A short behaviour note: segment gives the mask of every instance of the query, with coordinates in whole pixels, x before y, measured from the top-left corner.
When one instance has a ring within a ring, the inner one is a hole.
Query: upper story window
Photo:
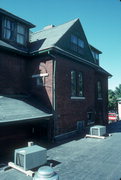
[[[25,26],[19,23],[13,21],[7,18],[5,18],[3,24],[3,38],[11,41],[14,41],[22,45],[23,45],[25,44],[27,39],[26,36],[26,30]]]
[[[17,24],[17,43],[24,44],[25,43],[26,35],[25,37],[26,33],[25,28],[23,25],[19,24]]]
[[[93,51],[92,52],[93,58],[97,60],[99,60],[99,54]]]
[[[102,99],[102,86],[101,81],[98,81],[97,84],[97,95],[98,99]]]
[[[71,96],[72,98],[79,97],[83,97],[84,94],[83,89],[83,76],[82,72],[78,72],[78,73],[75,71],[71,71]]]
[[[84,42],[84,41],[77,37],[78,36],[72,35],[71,36],[71,49],[76,52],[80,54],[83,54]]]
[[[11,20],[7,19],[4,19],[4,23],[3,27],[4,25],[3,29],[4,33],[3,31],[3,37],[6,39],[10,40],[14,40],[14,24]]]

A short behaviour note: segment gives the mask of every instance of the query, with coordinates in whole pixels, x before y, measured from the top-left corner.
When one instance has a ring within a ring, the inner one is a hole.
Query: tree
[[[121,98],[121,84],[119,84],[119,87],[116,87],[115,91],[114,91],[117,98],[117,99],[120,98]]]
[[[111,111],[116,111],[117,105],[117,98],[115,92],[112,90],[108,90],[108,110]]]
[[[117,99],[120,98],[121,98],[121,84],[119,84],[119,86],[115,88],[114,92],[113,90],[108,90],[108,107],[109,111],[117,111]]]

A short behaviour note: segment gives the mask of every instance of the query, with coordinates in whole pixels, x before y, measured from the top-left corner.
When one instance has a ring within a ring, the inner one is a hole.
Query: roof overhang
[[[0,9],[0,13],[12,18],[22,23],[26,24],[29,28],[33,28],[36,27],[36,26],[29,22],[11,13],[1,8]]]
[[[55,52],[70,58],[71,60],[75,60],[82,63],[92,67],[93,68],[98,72],[104,74],[110,78],[113,76],[101,67],[100,66],[89,61],[85,59],[75,55],[60,48],[56,46],[54,46],[46,49],[44,49],[40,51],[36,51],[31,53],[31,55],[37,55],[41,54],[46,53],[50,54],[50,52]]]
[[[0,96],[0,107],[1,111],[0,112],[0,124],[10,123],[15,122],[23,122],[30,121],[41,120],[46,119],[46,120],[50,119],[53,115],[53,114],[49,112],[41,106],[40,107],[40,103],[35,99],[30,97],[24,97],[12,96],[14,97],[6,96]]]

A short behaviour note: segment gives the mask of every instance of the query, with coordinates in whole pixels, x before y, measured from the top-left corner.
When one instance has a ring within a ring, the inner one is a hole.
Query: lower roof
[[[12,96],[14,97],[6,96],[0,96],[0,124],[3,123],[15,122],[29,120],[40,119],[47,119],[53,115],[45,108],[44,108],[41,106],[39,101],[32,97],[28,97],[22,96],[23,97],[17,96]]]

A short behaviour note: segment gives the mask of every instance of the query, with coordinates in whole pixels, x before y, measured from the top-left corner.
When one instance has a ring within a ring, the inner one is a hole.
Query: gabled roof
[[[36,26],[31,23],[13,14],[1,8],[0,9],[0,14],[3,14],[16,20],[25,24],[30,28],[32,28]]]
[[[96,51],[98,54],[102,54],[102,52],[90,44],[89,44],[92,50]]]
[[[78,22],[78,19],[75,19],[73,20],[61,25],[52,27],[48,29],[43,29],[42,31],[36,32],[31,34],[30,39],[31,44],[32,42],[31,46],[31,52],[37,51],[37,49],[39,51],[50,48],[55,46],[55,45],[60,39],[70,28],[70,27],[74,25],[77,20]],[[36,45],[38,45],[38,49],[36,47]],[[33,43],[34,46],[32,46]],[[39,45],[40,42],[40,47]]]
[[[10,97],[12,96],[0,96],[0,124],[5,123],[15,122],[29,120],[39,119],[43,119],[48,118],[52,116],[53,115],[46,110],[48,109],[42,108],[44,107],[40,105],[40,101],[39,103],[35,98],[31,97],[17,96]]]

